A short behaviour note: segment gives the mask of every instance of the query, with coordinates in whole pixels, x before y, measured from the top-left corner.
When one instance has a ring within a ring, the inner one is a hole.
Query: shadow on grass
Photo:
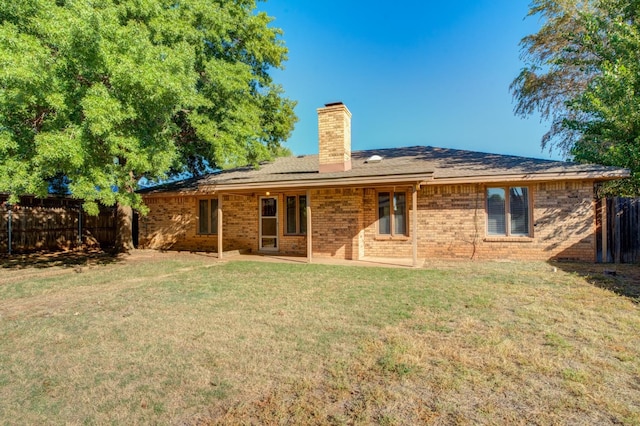
[[[87,251],[40,252],[10,255],[4,254],[0,254],[0,269],[15,269],[38,268],[63,267],[73,267],[89,265],[103,265],[118,262],[123,259],[116,253],[98,250],[90,250]]]
[[[616,294],[630,298],[636,303],[640,303],[640,265],[636,264],[598,264],[567,262],[552,261],[549,264],[559,269],[569,273],[573,273],[583,277],[594,286],[612,291]]]

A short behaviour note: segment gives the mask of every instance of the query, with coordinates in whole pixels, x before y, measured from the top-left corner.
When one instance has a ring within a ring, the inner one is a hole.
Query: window
[[[378,233],[382,235],[406,235],[406,219],[407,215],[406,210],[406,192],[378,192]]]
[[[300,195],[298,196],[286,196],[286,233],[292,235],[306,235],[307,230],[306,195]]]
[[[199,200],[199,213],[198,234],[217,234],[218,216],[218,198],[212,199],[203,199]]]
[[[488,235],[514,236],[528,236],[530,232],[529,222],[530,218],[528,188],[526,187],[507,187],[503,188],[487,188]]]

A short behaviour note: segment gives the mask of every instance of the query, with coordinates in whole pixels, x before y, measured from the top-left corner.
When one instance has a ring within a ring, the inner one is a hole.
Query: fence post
[[[614,262],[617,264],[621,263],[621,215],[622,213],[620,207],[620,200],[618,197],[614,197],[614,203],[615,231],[614,229],[615,235],[615,243]]]
[[[607,210],[607,198],[601,198],[601,232],[602,254],[601,258],[603,263],[608,263],[608,235],[609,213]]]
[[[6,206],[8,210],[8,254],[11,255],[12,253],[12,206],[10,203],[6,203]]]
[[[82,207],[79,207],[78,214],[78,243],[81,248],[82,245]]]
[[[632,255],[630,261],[634,263],[638,261],[639,252],[640,248],[640,221],[639,208],[640,206],[639,199],[636,198],[631,201],[631,210],[633,214],[633,220],[631,224],[632,236],[632,244],[633,248]]]

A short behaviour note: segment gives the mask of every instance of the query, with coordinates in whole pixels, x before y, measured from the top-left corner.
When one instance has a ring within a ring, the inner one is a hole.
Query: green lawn
[[[140,261],[134,259],[85,265],[0,268],[0,422],[8,424],[326,424],[640,424],[640,309],[636,300],[599,287],[633,286],[638,266],[620,267],[617,276],[573,272],[594,267],[539,263],[479,262],[442,263],[431,269],[418,270],[226,261],[173,254]]]

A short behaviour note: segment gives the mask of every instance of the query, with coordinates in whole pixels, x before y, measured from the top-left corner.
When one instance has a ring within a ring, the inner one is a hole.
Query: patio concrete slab
[[[314,257],[311,262],[315,264],[353,266],[386,267],[393,268],[413,268],[412,263],[412,259],[397,258],[368,257],[358,260],[348,260],[336,258],[324,257]],[[260,254],[223,253],[223,260],[244,261],[274,262],[279,263],[307,264],[307,258],[303,257]],[[422,267],[425,261],[419,260],[419,267]]]

